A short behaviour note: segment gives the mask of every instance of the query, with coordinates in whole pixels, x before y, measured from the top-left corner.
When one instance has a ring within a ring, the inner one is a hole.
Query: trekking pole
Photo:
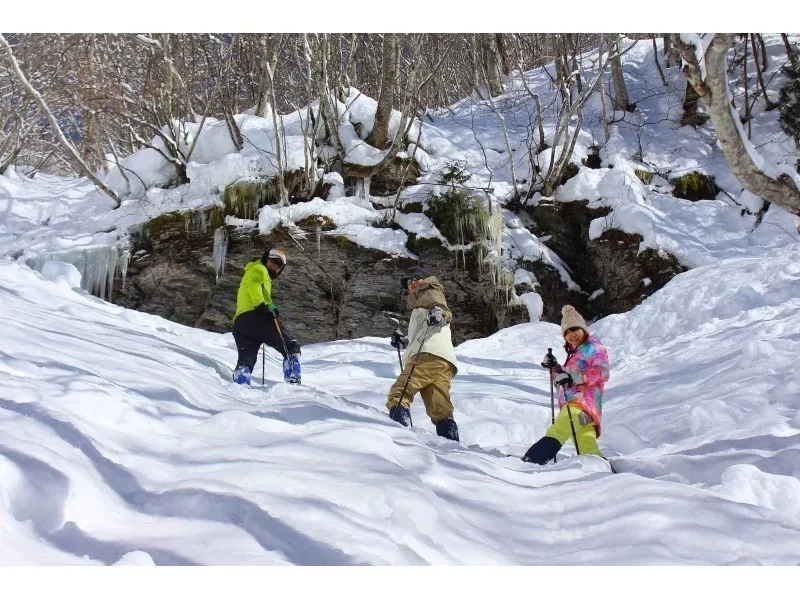
[[[574,442],[576,450],[578,456],[580,456],[580,450],[578,444],[576,432],[574,425],[573,419],[571,413],[569,402],[567,401],[565,405],[567,409],[571,427]]]
[[[422,337],[420,342],[420,346],[418,350],[412,359],[414,359],[415,363],[413,363],[402,391],[397,406],[401,406],[403,400],[408,386],[413,374],[416,367],[416,358],[420,353],[430,329],[430,324],[426,322],[426,327],[425,332]],[[401,369],[402,367],[402,358],[401,360]],[[399,346],[398,348],[398,356],[399,354]]]
[[[262,343],[262,386],[266,385],[265,384],[265,347]]]
[[[577,455],[580,455],[580,450],[578,445],[577,436],[572,415],[571,412],[569,402],[566,396],[566,389],[563,389],[564,393],[565,404],[564,406],[567,410],[571,428],[573,440],[576,448]],[[553,370],[550,368],[551,392],[551,411],[553,424],[555,420],[554,411],[553,386]],[[553,360],[547,359],[552,362],[555,358],[552,354],[552,349],[548,347],[548,357],[553,357]],[[569,360],[572,354],[568,351],[566,364]],[[554,458],[554,462],[556,462],[555,457]]]
[[[277,316],[274,316],[274,322],[283,346],[285,355],[288,355],[288,351],[282,332]]]
[[[401,370],[401,372],[403,367],[402,363],[402,359],[401,355],[400,344],[398,343],[396,347],[398,358],[400,364]],[[393,333],[402,337],[402,333],[398,327]]]
[[[566,396],[566,389],[564,389],[565,406],[567,409],[568,417],[569,417],[573,440],[575,445],[577,455],[580,456],[580,451],[577,439],[577,436],[570,408],[569,402]],[[575,352],[570,353],[568,350],[567,355],[567,360],[565,361],[565,365],[569,360],[574,353]]]
[[[552,368],[549,368],[550,382],[551,413],[551,425],[555,425],[555,412],[554,389],[554,372]],[[552,348],[548,348],[547,356],[556,359],[552,353]],[[557,464],[557,455],[554,455],[553,461]]]

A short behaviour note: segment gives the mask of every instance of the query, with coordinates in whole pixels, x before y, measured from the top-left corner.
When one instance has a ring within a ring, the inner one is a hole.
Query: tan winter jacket
[[[443,287],[436,277],[431,276],[424,279],[413,293],[409,293],[408,304],[412,311],[409,322],[408,331],[409,344],[402,357],[403,367],[407,364],[408,360],[419,352],[431,354],[442,358],[452,364],[456,370],[458,366],[451,337],[450,323],[452,319],[452,313],[447,306]],[[434,306],[439,306],[444,314],[445,324],[441,326],[427,326],[428,309]],[[421,352],[419,346],[423,344]]]

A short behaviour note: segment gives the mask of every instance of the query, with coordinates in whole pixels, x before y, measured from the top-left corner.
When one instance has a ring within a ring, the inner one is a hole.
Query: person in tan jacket
[[[408,427],[412,425],[410,407],[417,392],[421,395],[428,415],[436,427],[437,435],[459,442],[458,428],[453,416],[453,407],[450,397],[450,381],[457,371],[457,362],[451,336],[450,325],[452,314],[447,305],[442,284],[433,276],[429,276],[422,267],[411,267],[402,281],[408,292],[408,305],[412,310],[408,327],[408,336],[404,337],[396,330],[392,337],[391,346],[406,348],[401,360],[403,369],[390,389],[386,403],[390,418]]]

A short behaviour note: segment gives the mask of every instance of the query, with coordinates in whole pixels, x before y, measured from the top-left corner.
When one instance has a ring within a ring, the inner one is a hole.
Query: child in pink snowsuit
[[[522,460],[542,465],[553,459],[566,441],[572,437],[578,454],[592,454],[603,457],[596,442],[601,432],[602,401],[604,386],[609,377],[609,365],[607,351],[597,336],[590,333],[582,316],[571,306],[567,305],[562,310],[561,331],[566,342],[564,346],[567,356],[564,366],[560,366],[551,353],[546,356],[542,366],[551,370],[551,377],[558,392],[558,403],[560,410],[557,418],[542,438],[529,448]]]

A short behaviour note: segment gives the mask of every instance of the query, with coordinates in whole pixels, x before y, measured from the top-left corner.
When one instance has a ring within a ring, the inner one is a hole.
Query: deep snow
[[[382,402],[399,366],[386,336],[305,346],[303,387],[280,383],[278,355],[268,353],[265,387],[242,388],[229,381],[236,354],[231,337],[192,329],[106,303],[7,260],[0,263],[0,311],[4,333],[0,346],[0,515],[3,528],[0,563],[134,563],[172,564],[661,564],[800,564],[800,524],[796,494],[800,469],[800,377],[794,364],[800,345],[800,246],[755,258],[733,259],[682,274],[632,312],[603,319],[593,327],[608,346],[613,361],[600,444],[622,473],[612,476],[599,458],[574,456],[542,468],[523,463],[517,458],[546,428],[550,415],[546,373],[537,365],[548,346],[558,346],[559,327],[544,322],[519,325],[457,347],[460,368],[452,390],[463,444],[438,439],[420,404],[413,405],[416,428],[409,430],[389,420]]]
[[[418,402],[413,407],[415,429],[404,429],[387,418],[383,401],[399,365],[386,335],[303,347],[304,387],[283,385],[276,353],[268,352],[266,385],[243,388],[229,382],[236,355],[232,337],[196,330],[112,305],[74,286],[108,297],[113,273],[124,264],[130,228],[165,211],[210,205],[229,181],[274,172],[272,118],[237,115],[249,141],[245,151],[234,154],[214,121],[202,132],[188,170],[191,183],[176,189],[132,188],[112,170],[106,181],[129,194],[117,211],[84,180],[38,175],[31,180],[10,169],[0,184],[0,564],[800,564],[800,377],[795,364],[800,345],[800,219],[774,206],[753,231],[760,202],[733,179],[708,124],[697,130],[677,126],[684,84],[677,68],[666,70],[668,86],[662,86],[654,67],[651,44],[639,42],[623,59],[635,114],[616,114],[597,169],[584,168],[549,198],[535,196],[531,202],[582,199],[614,208],[610,216],[591,223],[594,238],[610,225],[643,235],[642,247],[664,248],[690,268],[629,313],[610,316],[591,325],[608,346],[612,364],[600,446],[622,473],[612,476],[603,460],[567,455],[543,469],[517,459],[545,430],[551,418],[546,374],[538,365],[548,346],[561,355],[558,326],[538,321],[543,301],[534,291],[521,296],[533,321],[457,347],[460,368],[452,389],[462,445],[439,439]],[[458,159],[471,176],[470,186],[492,188],[485,198],[502,220],[502,262],[517,282],[537,282],[517,261],[540,258],[555,267],[568,285],[577,288],[561,258],[504,206],[513,189],[509,153],[492,107],[473,96],[423,120],[417,153],[424,175],[399,199],[424,202],[446,164]],[[329,173],[335,188],[329,199],[262,209],[258,221],[228,221],[262,230],[324,214],[352,241],[406,256],[405,233],[441,237],[425,214],[399,215],[400,230],[370,226],[393,208],[394,198],[360,197]],[[530,175],[527,154],[532,91],[540,94],[547,113],[552,97],[546,73],[540,69],[506,80],[506,94],[493,100],[506,122],[518,183]],[[339,110],[351,160],[365,164],[376,157],[355,135],[355,124],[367,135],[375,101],[353,90]],[[797,160],[797,149],[777,130],[777,114],[756,107],[752,141],[766,160],[785,165]],[[722,191],[716,199],[694,203],[674,198],[667,178],[695,170],[714,175]],[[304,164],[306,108],[285,117],[290,166]],[[599,98],[591,99],[574,157],[579,162],[602,137]],[[160,183],[166,174],[150,152],[125,158],[146,182]],[[765,37],[774,70],[780,66],[781,42],[778,35]],[[643,167],[656,174],[648,186],[633,171]],[[543,165],[554,153],[549,148],[536,157]]]

